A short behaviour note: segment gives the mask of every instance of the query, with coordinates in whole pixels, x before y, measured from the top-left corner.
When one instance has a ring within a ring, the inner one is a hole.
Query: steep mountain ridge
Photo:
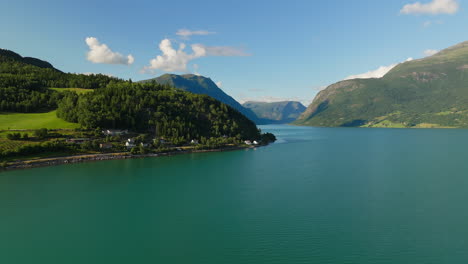
[[[320,126],[343,126],[392,127],[468,127],[468,42],[463,42],[440,52],[432,56],[399,64],[383,77],[378,79],[358,79],[342,81],[331,85],[317,94],[312,103],[295,123],[299,125]]]
[[[238,102],[233,98],[227,94],[221,89],[209,78],[197,75],[191,74],[180,75],[170,74],[166,74],[152,79],[139,81],[143,83],[148,83],[155,82],[161,84],[165,84],[170,85],[183,90],[197,94],[202,94],[207,95],[232,107],[237,110],[243,114],[251,120],[258,124],[262,124],[265,122],[257,117],[253,111],[244,107]]]

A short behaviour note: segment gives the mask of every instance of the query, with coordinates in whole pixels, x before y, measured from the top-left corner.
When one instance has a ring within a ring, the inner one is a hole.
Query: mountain
[[[53,65],[46,61],[41,60],[36,58],[28,57],[23,57],[20,55],[12,51],[4,49],[0,49],[0,62],[13,61],[19,62],[41,68],[58,70],[53,67]]]
[[[259,119],[252,110],[248,109],[244,107],[234,99],[222,90],[209,78],[201,76],[191,74],[181,75],[169,74],[165,74],[159,77],[147,80],[139,81],[143,83],[148,83],[155,82],[161,84],[165,84],[190,92],[197,94],[202,94],[207,95],[234,108],[243,114],[251,120],[258,124],[264,124],[263,120]]]
[[[272,123],[281,124],[290,123],[296,120],[306,109],[304,105],[299,102],[292,101],[274,102],[269,103],[263,102],[256,102],[250,101],[243,104],[244,107],[250,109],[260,118],[264,119],[268,123]]]
[[[343,127],[418,127],[422,128],[433,127],[468,127],[468,42],[464,42],[439,52],[432,56],[399,64],[383,77],[378,79],[358,79],[342,81],[331,85],[317,95],[311,104],[295,123],[296,125]]]

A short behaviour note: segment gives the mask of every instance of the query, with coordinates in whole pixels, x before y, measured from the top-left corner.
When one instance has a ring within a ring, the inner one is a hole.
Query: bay
[[[97,162],[4,172],[0,173],[0,263],[292,263],[463,263],[468,261],[468,208],[468,130],[436,130],[327,128],[316,128],[285,126],[262,126],[262,130],[276,133],[279,142],[266,147],[229,152],[203,153],[167,157]]]

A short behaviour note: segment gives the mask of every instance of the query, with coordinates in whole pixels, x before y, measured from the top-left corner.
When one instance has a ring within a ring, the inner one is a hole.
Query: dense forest
[[[145,133],[149,133],[179,142],[188,141],[193,138],[205,138],[218,137],[244,139],[260,139],[260,133],[255,124],[236,110],[206,95],[198,95],[165,85],[154,83],[135,83],[103,75],[88,75],[64,73],[54,68],[50,63],[32,58],[24,58],[13,52],[5,50],[0,50],[0,111],[11,112],[39,112],[57,109],[57,116],[67,121],[78,123],[84,128],[88,129],[105,128],[118,128]],[[70,91],[60,92],[54,91],[49,87],[94,89],[91,93],[78,94]]]
[[[96,128],[94,127],[128,129],[143,132],[153,132],[162,137],[186,141],[192,138],[211,137],[220,137],[224,136],[241,138],[258,139],[260,135],[254,123],[248,119],[236,110],[208,96],[194,94],[170,87],[170,86],[151,83],[141,83],[122,82],[118,83],[111,83],[107,87],[95,90],[94,92],[80,95],[70,92],[64,94],[64,98],[60,101],[57,113],[58,117],[71,122],[77,122],[86,128]]]
[[[122,82],[123,80],[99,74],[90,74],[92,75],[64,73],[54,68],[50,63],[33,58],[24,58],[17,54],[11,51],[0,49],[0,111],[21,112],[33,112],[50,110],[57,108],[57,102],[62,98],[59,94],[48,89],[48,87],[73,88],[77,88],[94,89],[106,87],[110,82]]]

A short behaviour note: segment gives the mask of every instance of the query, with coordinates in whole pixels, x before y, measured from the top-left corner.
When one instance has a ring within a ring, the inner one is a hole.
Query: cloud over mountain
[[[380,78],[382,77],[395,67],[400,63],[395,63],[397,64],[393,64],[385,66],[381,66],[378,68],[374,70],[369,71],[365,73],[354,75],[349,76],[344,79],[345,80],[358,79]],[[413,60],[413,58],[409,58],[405,61],[409,61]]]
[[[424,55],[427,56],[431,56],[436,54],[440,51],[432,49],[428,49],[424,51]]]

